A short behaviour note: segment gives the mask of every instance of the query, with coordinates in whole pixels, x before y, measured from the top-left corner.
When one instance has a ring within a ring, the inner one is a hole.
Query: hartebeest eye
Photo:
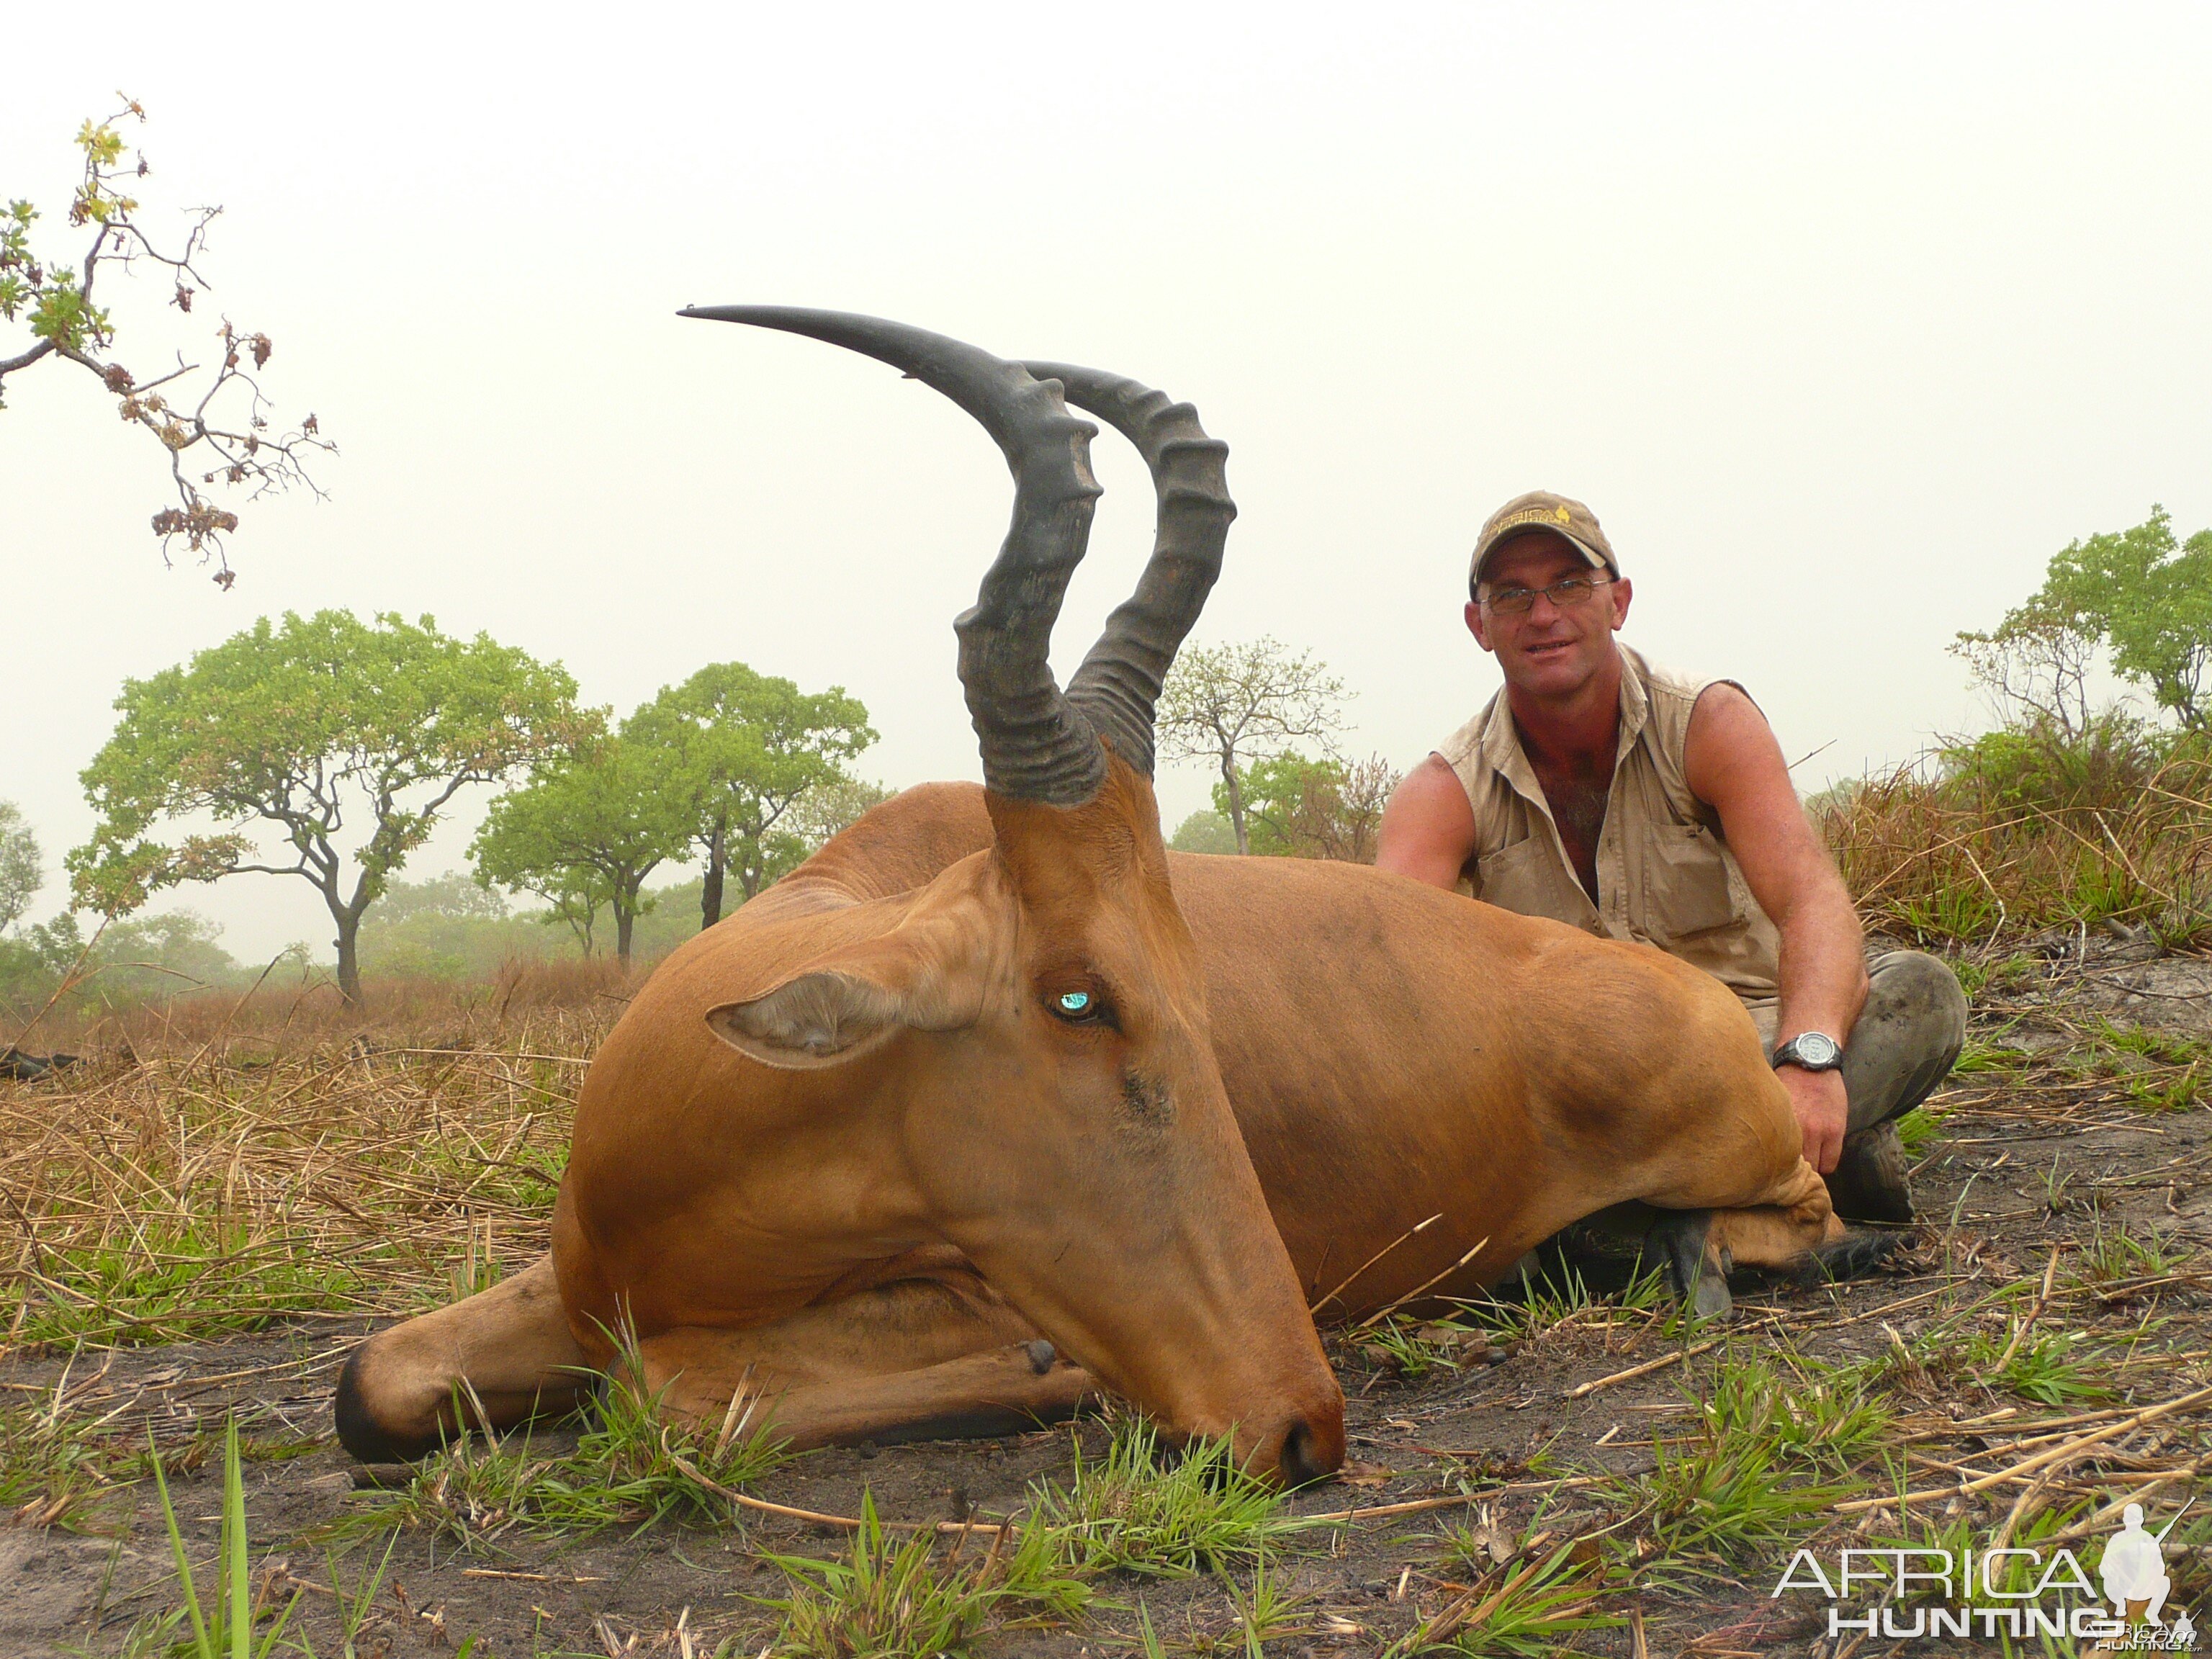
[[[1118,1029],[1118,1022],[1111,1002],[1102,991],[1090,985],[1046,987],[1042,999],[1048,1011],[1064,1024],[1084,1026],[1100,1025]]]

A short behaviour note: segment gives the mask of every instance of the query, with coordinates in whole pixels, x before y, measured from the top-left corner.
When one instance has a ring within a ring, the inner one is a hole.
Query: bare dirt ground
[[[1477,1651],[1873,1655],[1935,1645],[1826,1639],[1817,1600],[1769,1594],[1791,1550],[1898,1534],[1897,1484],[1939,1490],[1908,1518],[2061,1535],[2132,1492],[2163,1516],[2201,1488],[2206,1406],[2186,1406],[2016,1476],[2008,1468],[2212,1382],[2212,962],[2087,934],[1979,965],[1971,1065],[1935,1103],[1914,1184],[1923,1223],[1881,1273],[1850,1283],[1800,1288],[1739,1280],[1732,1323],[1684,1332],[1659,1308],[1566,1294],[1514,1317],[1471,1312],[1460,1329],[1402,1324],[1395,1358],[1373,1341],[1336,1340],[1355,1462],[1342,1480],[1289,1498],[1289,1515],[1402,1508],[1285,1535],[1269,1558],[1288,1612],[1251,1630],[1249,1571],[1179,1578],[1109,1575],[1089,1614],[1051,1628],[987,1630],[976,1652],[1071,1656],[1141,1650],[1146,1624],[1168,1653],[1376,1654],[1421,1633]],[[842,1555],[844,1534],[751,1512],[718,1526],[613,1527],[586,1537],[488,1524],[470,1545],[424,1526],[399,1531],[359,1653],[450,1656],[473,1637],[477,1655],[760,1652],[777,1638],[786,1576],[764,1553]],[[0,1363],[0,1395],[98,1422],[100,1433],[198,1447],[234,1411],[249,1443],[245,1496],[258,1581],[323,1654],[337,1651],[339,1591],[374,1565],[384,1541],[359,1520],[381,1503],[327,1437],[334,1370],[369,1322],[332,1315],[220,1340],[141,1347],[21,1350]],[[1723,1481],[1669,1509],[1651,1476],[1698,1449],[1722,1366],[1765,1361],[1778,1376],[1854,1378],[1882,1411],[1881,1428],[1823,1504],[1753,1548],[1686,1543],[1701,1510],[1723,1521],[1746,1499]],[[0,1533],[0,1655],[118,1651],[134,1620],[177,1604],[169,1548],[153,1483],[138,1480],[50,1527],[35,1495]],[[1069,1480],[1076,1443],[1099,1455],[1114,1428],[1096,1421],[1000,1441],[837,1450],[804,1457],[750,1487],[769,1501],[851,1517],[867,1492],[884,1517],[915,1522],[1019,1515],[1034,1482]],[[1524,1566],[1573,1540],[1607,1628],[1484,1636],[1486,1602]],[[203,1559],[215,1552],[220,1459],[203,1455],[170,1483],[185,1532]],[[2187,1522],[2166,1548],[2179,1605],[2212,1617],[2206,1531]],[[574,1430],[539,1431],[534,1443],[553,1454]]]

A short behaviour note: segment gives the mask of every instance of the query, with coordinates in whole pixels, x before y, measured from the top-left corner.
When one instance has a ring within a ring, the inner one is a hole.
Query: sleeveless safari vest
[[[1619,646],[1623,665],[1618,757],[1596,854],[1599,902],[1594,905],[1567,858],[1540,784],[1522,750],[1504,690],[1437,750],[1466,789],[1476,822],[1475,851],[1462,877],[1472,896],[1510,910],[1559,920],[1597,936],[1653,944],[1715,975],[1747,1001],[1777,995],[1778,934],[1752,895],[1711,808],[1693,796],[1684,778],[1686,733],[1697,697],[1715,680],[1695,680],[1653,666],[1634,650]]]

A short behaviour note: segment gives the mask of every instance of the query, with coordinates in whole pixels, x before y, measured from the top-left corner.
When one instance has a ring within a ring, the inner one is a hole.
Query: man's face
[[[1590,567],[1577,549],[1559,537],[1541,532],[1521,534],[1503,544],[1488,559],[1478,592],[1483,599],[1504,588],[1523,587],[1538,592],[1530,611],[1515,616],[1474,600],[1465,609],[1468,628],[1482,647],[1496,655],[1509,684],[1545,697],[1571,695],[1601,672],[1613,648],[1609,636],[1623,625],[1632,595],[1629,581],[1620,578],[1597,587],[1582,605],[1557,606],[1540,591],[1568,577],[1602,578],[1606,573]]]

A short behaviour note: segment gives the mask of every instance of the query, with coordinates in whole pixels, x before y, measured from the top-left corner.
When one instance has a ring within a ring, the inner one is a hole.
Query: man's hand
[[[1824,1176],[1831,1173],[1837,1168],[1848,1121],[1848,1097],[1838,1070],[1809,1071],[1796,1065],[1783,1065],[1776,1072],[1790,1096],[1802,1137],[1802,1157]]]

